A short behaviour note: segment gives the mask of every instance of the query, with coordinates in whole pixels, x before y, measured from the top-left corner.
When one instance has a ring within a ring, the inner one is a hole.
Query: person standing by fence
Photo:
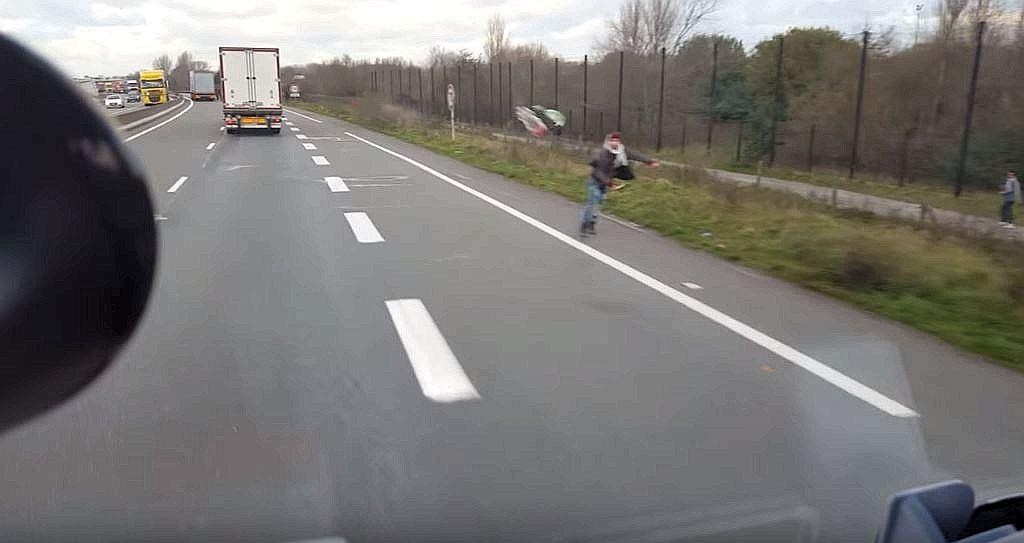
[[[580,235],[596,234],[596,222],[600,206],[603,202],[606,192],[611,188],[615,178],[626,179],[633,179],[633,175],[629,165],[631,161],[643,162],[649,166],[658,167],[658,161],[638,153],[627,150],[621,140],[621,133],[612,131],[605,139],[604,144],[590,163],[592,170],[587,180],[587,188],[586,203],[583,210],[580,229]]]
[[[1001,212],[1001,217],[1000,226],[1007,228],[1014,228],[1014,221],[1013,204],[1022,202],[1021,195],[1021,186],[1015,171],[1009,170],[1006,175],[1006,179],[1001,192],[1003,198]]]

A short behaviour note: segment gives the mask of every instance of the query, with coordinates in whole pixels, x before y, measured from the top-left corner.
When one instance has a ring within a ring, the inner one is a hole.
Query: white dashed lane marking
[[[435,402],[447,403],[480,399],[480,396],[450,348],[434,320],[420,299],[400,299],[386,301],[386,306],[424,396]]]
[[[167,193],[175,193],[187,180],[189,176],[182,176],[168,189]]]
[[[333,192],[349,192],[349,189],[341,177],[324,177],[325,181],[328,185],[332,193]]]
[[[344,214],[357,240],[361,243],[379,243],[385,241],[369,217],[365,212],[349,212]]]

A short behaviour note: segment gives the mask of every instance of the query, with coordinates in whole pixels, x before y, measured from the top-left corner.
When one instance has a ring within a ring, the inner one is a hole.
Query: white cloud
[[[614,0],[125,0],[106,0],[88,3],[53,0],[0,0],[0,32],[11,34],[51,59],[71,74],[120,74],[149,66],[153,58],[164,53],[174,56],[187,49],[197,57],[214,63],[219,45],[255,45],[280,47],[284,64],[305,63],[348,54],[356,58],[399,56],[422,61],[431,45],[480,51],[487,19],[496,12],[505,16],[514,42],[543,42],[553,53],[576,58],[590,51],[604,31],[604,19],[618,10]],[[890,0],[722,0],[723,10],[703,28],[736,35],[750,48],[759,40],[792,26],[827,25],[849,33],[859,31],[867,20],[877,26],[897,25],[902,32],[913,32],[913,2],[897,3]]]

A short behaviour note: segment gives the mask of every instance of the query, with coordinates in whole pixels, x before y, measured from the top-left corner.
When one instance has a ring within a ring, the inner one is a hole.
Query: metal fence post
[[[681,156],[685,156],[686,151],[687,139],[687,129],[688,119],[684,114],[682,118],[681,143]]]
[[[508,61],[508,66],[508,116],[505,120],[511,119],[513,114],[513,102],[512,69],[512,62]]]
[[[389,76],[389,97],[392,97],[394,94],[394,71],[390,69],[388,70]]]
[[[425,108],[423,90],[423,86],[422,69],[417,66],[418,83],[419,91],[419,110],[422,116],[424,112]]]
[[[554,60],[554,109],[558,110],[559,102],[559,59],[556,57]]]
[[[530,77],[529,90],[529,102],[531,106],[535,103],[534,94],[534,60],[531,58],[529,62]]]
[[[810,130],[809,141],[808,145],[807,168],[807,172],[813,172],[814,156],[814,151],[816,131],[816,124],[812,124]]]
[[[770,133],[768,166],[773,167],[776,156],[777,126],[781,113],[783,96],[782,87],[782,72],[784,48],[784,36],[779,36],[776,55],[776,69],[774,87],[774,103],[771,120]]]
[[[599,115],[598,136],[603,139],[604,133],[604,122],[603,117],[604,111],[602,110],[603,111],[599,111]]]
[[[502,125],[500,120],[503,115],[504,108],[503,107],[503,94],[504,90],[503,75],[504,70],[502,65],[499,61],[498,68],[498,107],[496,111],[496,115],[495,124]]]
[[[620,50],[619,58],[620,62],[619,65],[618,88],[617,117],[616,126],[616,130],[621,132],[622,112],[623,84],[624,56],[624,52]]]
[[[661,152],[662,146],[662,134],[663,124],[664,102],[665,65],[666,63],[666,48],[662,46],[661,53],[660,74],[658,112],[656,142],[656,150]]]
[[[460,60],[456,66],[457,77],[456,82],[456,104],[455,102],[456,117],[461,121],[465,120],[462,117],[464,110],[462,106],[462,90],[461,71],[462,61]]]
[[[431,65],[430,70],[430,92],[431,98],[430,111],[430,115],[433,116],[436,112],[435,79],[434,74],[434,65]]]
[[[398,82],[398,95],[400,96],[402,93],[402,71],[400,67],[396,69]]]
[[[960,147],[960,151],[954,195],[959,197],[962,192],[966,173],[966,163],[969,144],[970,131],[973,115],[983,42],[983,36],[986,23],[982,20],[978,25],[975,52],[969,89],[968,93],[964,123]]]
[[[583,62],[583,99],[582,124],[581,133],[583,138],[585,139],[587,135],[588,102],[588,55],[585,55]]]
[[[477,88],[478,86],[478,62],[473,62],[473,96],[472,119],[473,124],[477,124],[478,98]]]
[[[861,123],[867,59],[868,42],[870,34],[866,29],[862,34],[862,47],[860,59],[860,65],[854,117],[854,127],[848,178],[851,179],[854,177],[858,159],[860,127]]]
[[[494,66],[493,62],[489,62],[489,102],[488,106],[489,112],[489,121],[493,126],[495,117],[494,98]]]
[[[716,102],[716,93],[718,65],[719,47],[718,40],[713,38],[712,71],[711,76],[709,102],[708,101],[706,154],[710,156],[712,146],[714,123],[715,119],[714,114],[714,109]]]
[[[744,123],[741,121],[738,126],[736,147],[735,152],[735,163],[739,164],[741,160],[741,151],[742,147],[743,135]]]

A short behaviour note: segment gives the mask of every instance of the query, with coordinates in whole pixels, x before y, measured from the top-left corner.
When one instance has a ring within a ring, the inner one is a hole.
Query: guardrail
[[[114,121],[119,124],[118,128],[121,130],[129,130],[161,117],[172,112],[185,103],[185,100],[178,98],[174,98],[166,104],[148,107],[134,111],[115,117]]]

